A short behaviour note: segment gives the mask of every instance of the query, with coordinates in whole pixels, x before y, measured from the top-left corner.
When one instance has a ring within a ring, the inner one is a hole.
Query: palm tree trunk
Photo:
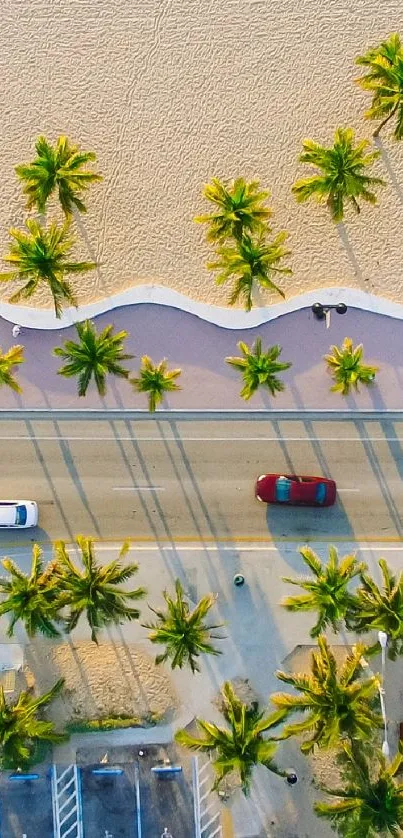
[[[352,201],[355,211],[358,213],[356,214],[360,214],[360,207],[355,197],[353,196],[352,195],[351,200]]]
[[[381,130],[387,123],[395,114],[399,106],[399,102],[392,110],[390,114],[385,118],[375,130],[373,133],[374,138],[378,137]]]

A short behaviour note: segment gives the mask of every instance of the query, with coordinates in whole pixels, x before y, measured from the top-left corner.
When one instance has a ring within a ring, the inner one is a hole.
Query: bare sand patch
[[[62,643],[56,644],[42,640],[31,644],[25,650],[26,665],[23,672],[18,675],[16,683],[16,692],[27,686],[39,693],[45,692],[62,676],[65,680],[65,686],[62,694],[49,707],[46,715],[60,727],[70,721],[92,720],[113,717],[134,717],[146,723],[152,720],[166,720],[172,717],[179,704],[170,679],[165,670],[155,667],[154,659],[136,644],[114,643],[103,643],[98,646],[92,642]]]

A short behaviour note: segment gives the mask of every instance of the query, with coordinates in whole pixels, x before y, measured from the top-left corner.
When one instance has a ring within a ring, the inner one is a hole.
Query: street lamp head
[[[386,632],[382,631],[378,631],[378,639],[382,649],[385,649],[387,645],[388,640],[388,636]]]
[[[312,305],[311,309],[313,313],[317,319],[324,319],[325,315],[325,313],[324,308],[322,304],[318,302],[316,302]]]
[[[382,744],[382,753],[385,757],[389,757],[390,753],[390,750],[389,745],[386,739],[385,739]]]
[[[344,314],[347,312],[347,308],[346,304],[342,303],[340,303],[336,305],[336,312],[339,314]]]

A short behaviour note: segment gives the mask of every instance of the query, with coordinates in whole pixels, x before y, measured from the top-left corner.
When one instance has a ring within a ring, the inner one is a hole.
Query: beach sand
[[[378,144],[381,155],[372,172],[388,180],[387,188],[379,190],[379,207],[364,206],[359,216],[348,210],[345,226],[332,224],[326,206],[297,205],[290,191],[295,179],[312,173],[297,161],[305,136],[329,145],[339,124],[355,128],[358,138],[370,137],[375,126],[362,118],[371,100],[353,81],[361,72],[354,64],[355,57],[401,26],[401,8],[397,0],[363,0],[356,8],[347,0],[313,0],[266,3],[228,0],[208,4],[191,0],[129,4],[100,0],[83,8],[79,0],[54,0],[50,14],[48,0],[35,0],[28,4],[8,4],[0,34],[3,104],[0,162],[2,197],[0,204],[0,254],[6,252],[9,226],[22,226],[26,212],[13,166],[34,158],[34,141],[42,132],[51,141],[64,132],[85,150],[95,150],[104,181],[91,187],[86,198],[88,214],[77,219],[76,231],[80,241],[75,256],[98,261],[99,270],[71,278],[80,304],[107,298],[129,287],[146,284],[172,287],[193,299],[216,305],[226,305],[231,288],[217,287],[205,264],[211,253],[204,239],[204,230],[192,219],[209,208],[201,195],[202,185],[213,177],[258,179],[270,190],[274,232],[288,229],[293,275],[280,280],[287,299],[309,289],[334,286],[357,287],[402,302],[403,296],[401,279],[403,175],[403,144],[394,142],[388,125]],[[43,289],[29,302],[36,307],[52,307],[49,293]],[[258,306],[281,298],[265,292],[254,297]],[[49,217],[61,216],[55,204],[49,206]],[[7,299],[12,291],[5,285],[0,298]]]

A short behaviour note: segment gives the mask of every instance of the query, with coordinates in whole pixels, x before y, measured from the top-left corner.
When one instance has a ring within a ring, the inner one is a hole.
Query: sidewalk
[[[129,333],[125,350],[137,356],[126,364],[132,372],[137,371],[141,355],[148,354],[156,363],[166,356],[170,368],[182,368],[182,374],[179,380],[183,390],[168,395],[166,406],[171,409],[314,409],[403,409],[403,322],[391,317],[350,308],[344,316],[332,313],[330,329],[326,329],[325,322],[316,320],[309,309],[284,315],[275,320],[252,329],[228,329],[208,323],[193,315],[168,307],[147,303],[120,308],[94,318],[99,328],[113,322],[116,330],[126,329]],[[26,361],[16,372],[23,391],[20,396],[3,386],[1,396],[1,408],[84,409],[89,408],[146,409],[146,398],[134,392],[127,380],[109,378],[106,398],[101,400],[91,384],[86,397],[79,399],[76,393],[76,381],[56,375],[61,360],[52,356],[52,349],[68,339],[76,339],[75,327],[53,331],[23,328],[17,341],[11,337],[12,324],[0,319],[0,344],[3,350],[17,342],[24,344]],[[248,403],[240,398],[241,378],[225,361],[226,356],[239,354],[236,343],[241,340],[250,345],[260,335],[264,347],[279,343],[283,348],[281,360],[292,362],[293,366],[281,376],[287,388],[274,399],[259,391]],[[340,344],[347,335],[356,343],[364,342],[365,360],[380,367],[375,386],[347,399],[330,391],[331,381],[322,357],[333,343]]]

